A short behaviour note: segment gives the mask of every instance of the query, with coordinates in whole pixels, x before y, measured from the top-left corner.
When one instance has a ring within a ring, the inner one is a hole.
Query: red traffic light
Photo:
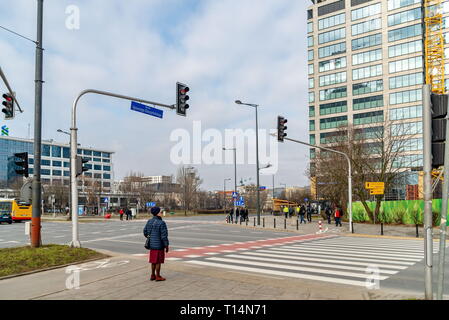
[[[8,94],[3,94],[3,98],[7,100],[9,102],[11,102],[13,100],[11,96]]]
[[[185,93],[186,95],[188,91],[189,93],[189,88],[187,87],[185,87],[181,89],[180,92],[180,93],[184,95]]]

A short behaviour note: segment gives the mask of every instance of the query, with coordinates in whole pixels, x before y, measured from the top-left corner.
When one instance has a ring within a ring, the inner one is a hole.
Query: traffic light
[[[23,176],[28,178],[29,177],[28,158],[28,153],[26,152],[22,153],[16,153],[14,154],[15,160],[14,162],[16,166],[15,172],[19,175],[23,175]]]
[[[287,136],[287,133],[283,132],[287,129],[287,126],[284,125],[288,122],[284,117],[280,116],[278,116],[277,126],[277,130],[278,132],[277,137],[279,142],[283,142],[285,137]]]
[[[189,101],[189,96],[186,94],[190,91],[189,87],[184,84],[177,82],[176,87],[177,85],[177,114],[179,115],[186,116],[186,111],[189,107],[189,104],[187,104],[188,99]]]
[[[6,120],[10,120],[14,118],[14,98],[11,94],[7,93],[6,93],[2,96],[4,100],[2,103],[3,106],[2,111],[3,112],[5,116],[4,119]]]
[[[447,114],[448,102],[448,95],[444,94],[436,94],[432,93],[431,96],[432,125],[432,168],[437,168],[444,165],[444,156],[446,133],[446,124],[447,120],[445,118]]]
[[[76,177],[77,177],[82,174],[84,174],[82,173],[89,170],[90,169],[86,166],[84,166],[84,164],[89,162],[89,160],[81,157],[82,156],[76,156]]]

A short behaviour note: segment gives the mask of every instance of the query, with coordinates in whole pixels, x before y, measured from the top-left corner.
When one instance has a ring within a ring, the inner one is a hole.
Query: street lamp
[[[187,214],[187,170],[192,170],[195,168],[193,167],[185,167],[184,170],[184,185],[185,183],[184,190],[185,192],[184,203],[185,217]]]
[[[70,221],[72,217],[71,200],[71,176],[70,174],[69,181],[69,212],[69,219]],[[57,132],[65,134],[70,136],[70,133],[60,129],[58,129]],[[70,168],[69,172],[71,170]],[[80,145],[79,143],[78,145]]]
[[[234,151],[234,192],[236,195],[237,191],[237,177],[236,160],[236,148],[227,148],[223,147],[223,150],[226,151],[230,150]],[[233,214],[235,217],[236,211],[236,203],[234,199],[233,204]]]
[[[232,179],[230,178],[225,178],[224,181],[224,190],[223,188],[224,194],[224,212],[226,215],[226,181],[230,181]]]
[[[259,186],[260,188],[259,181],[259,162],[258,141],[258,105],[256,104],[252,104],[244,103],[239,100],[236,100],[235,103],[241,105],[245,105],[250,106],[255,108],[256,120],[256,156],[257,176],[257,224],[260,225],[260,193]]]

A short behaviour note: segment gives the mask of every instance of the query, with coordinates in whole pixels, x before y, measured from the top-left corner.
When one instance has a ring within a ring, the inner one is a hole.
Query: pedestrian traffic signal
[[[14,98],[11,94],[7,93],[6,93],[2,96],[4,100],[2,103],[3,106],[2,111],[3,112],[5,116],[4,117],[5,120],[10,120],[14,118]]]
[[[176,104],[177,110],[177,114],[179,115],[186,116],[186,111],[189,107],[189,104],[187,104],[188,99],[189,101],[189,96],[186,94],[190,91],[189,87],[184,84],[177,82],[176,87],[177,85],[177,106]]]
[[[23,176],[28,178],[29,177],[28,158],[28,153],[26,152],[22,153],[16,153],[14,154],[15,160],[14,162],[16,166],[15,171],[18,175],[23,175]]]
[[[285,131],[287,128],[288,127],[284,125],[288,122],[284,117],[280,116],[278,116],[277,129],[278,132],[277,137],[279,142],[283,142],[285,137],[287,136],[287,132],[286,134]]]
[[[89,170],[90,169],[86,166],[84,166],[84,164],[89,162],[89,160],[81,157],[82,156],[76,156],[76,177],[77,177],[82,174],[84,174],[82,173]]]
[[[444,165],[444,155],[446,135],[446,118],[448,106],[448,95],[444,94],[436,94],[432,93],[431,96],[432,125],[432,168],[437,168]]]

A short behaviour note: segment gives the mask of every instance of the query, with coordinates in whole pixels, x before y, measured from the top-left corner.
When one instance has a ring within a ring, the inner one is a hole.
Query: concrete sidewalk
[[[80,272],[80,289],[67,289],[66,284],[73,273],[66,273],[66,268],[52,270],[0,281],[0,300],[26,299],[85,300],[186,300],[289,300],[362,300],[391,299],[408,299],[423,298],[418,294],[413,294],[384,290],[370,290],[363,288],[333,284],[325,282],[286,278],[206,267],[192,265],[176,261],[168,261],[163,265],[162,275],[168,279],[163,282],[149,281],[149,265],[146,257],[122,256],[116,256],[109,259],[107,264],[101,264],[105,259],[84,265],[84,269],[89,269]]]

